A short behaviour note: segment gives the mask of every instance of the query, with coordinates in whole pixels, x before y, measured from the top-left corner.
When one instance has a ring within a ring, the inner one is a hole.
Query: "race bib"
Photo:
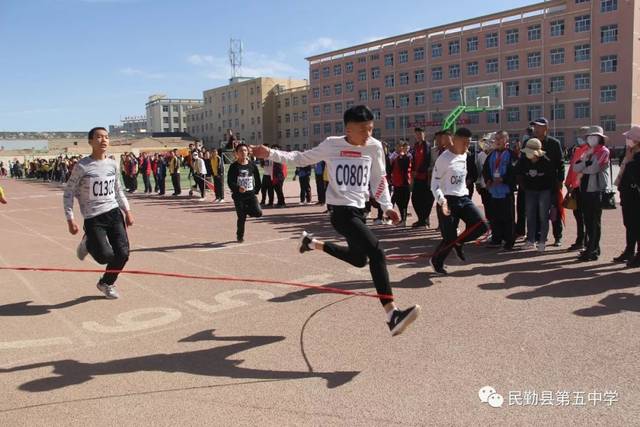
[[[369,187],[371,160],[367,157],[359,157],[357,158],[341,158],[333,160],[333,176],[336,187],[339,191],[354,192],[369,192]]]
[[[99,177],[95,177],[90,179],[89,196],[90,194],[89,200],[98,200],[102,201],[111,200],[111,199],[115,200],[115,175],[107,178]]]
[[[246,191],[253,191],[254,189],[254,181],[253,176],[239,176],[237,180],[237,183],[239,187],[244,187]]]

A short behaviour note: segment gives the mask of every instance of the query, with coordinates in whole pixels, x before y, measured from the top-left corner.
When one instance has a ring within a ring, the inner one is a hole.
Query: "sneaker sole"
[[[392,336],[396,336],[401,334],[408,326],[416,320],[422,308],[418,305],[416,305],[409,315],[403,319],[392,333]]]
[[[99,285],[96,285],[97,289],[104,295],[106,299],[118,299],[119,297],[119,295],[114,295],[116,296],[106,294],[104,290],[103,291]]]
[[[298,250],[300,254],[310,251],[310,249],[305,249],[305,245],[304,241],[306,237],[307,239],[309,235],[306,231],[303,231],[301,238],[299,239]]]

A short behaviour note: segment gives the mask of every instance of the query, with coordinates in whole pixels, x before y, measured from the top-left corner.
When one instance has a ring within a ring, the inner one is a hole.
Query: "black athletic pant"
[[[205,196],[205,184],[204,179],[205,179],[203,175],[194,172],[193,176],[197,187],[201,194],[201,197],[204,198]]]
[[[393,195],[392,202],[393,203],[397,204],[400,212],[401,217],[401,221],[406,221],[407,217],[407,210],[410,197],[410,190],[409,186],[395,186]]]
[[[274,184],[273,183],[273,188],[277,197],[277,205],[280,206],[284,206],[285,204],[285,197],[283,191],[283,182],[278,182]]]
[[[365,267],[368,259],[371,273],[377,293],[381,295],[392,295],[392,291],[386,264],[384,251],[378,239],[366,225],[365,220],[364,209],[346,206],[332,206],[331,213],[331,222],[336,231],[347,239],[347,247],[328,242],[324,244],[324,252],[359,268]],[[390,303],[392,299],[381,298],[380,300],[383,305]]]
[[[150,182],[150,176],[145,173],[142,173],[142,175],[144,186],[144,193],[150,193],[152,192],[152,188]]]
[[[323,179],[323,175],[321,174],[316,174],[315,177],[316,187],[318,198],[318,202],[322,204],[326,203],[326,185]]]
[[[125,225],[123,215],[118,207],[112,210],[89,219],[85,219],[84,224],[84,228],[87,239],[87,247],[88,251],[98,264],[106,264],[106,270],[122,270],[129,258],[129,243]],[[113,285],[118,277],[118,273],[105,273],[101,279],[101,282],[108,285]]]
[[[306,199],[306,202],[310,203],[311,201],[311,193],[310,180],[310,176],[306,176],[302,177],[299,177],[300,193],[300,202],[304,202]]]
[[[431,192],[429,184],[427,181],[418,180],[414,180],[413,186],[413,190],[411,195],[411,199],[413,207],[415,211],[419,222],[422,223],[426,223],[428,220],[428,199]]]
[[[268,195],[268,205],[271,206],[273,205],[274,193],[274,187],[270,175],[263,175],[262,179],[261,188],[261,204],[264,205]]]
[[[517,193],[517,205],[516,209],[517,211],[516,234],[520,236],[526,236],[526,198],[524,189],[520,186]]]
[[[248,216],[257,218],[262,216],[262,212],[258,203],[257,197],[252,191],[248,195],[234,194],[233,197],[235,207],[237,215],[237,239],[244,239],[246,217]]]
[[[157,179],[158,191],[159,195],[164,195],[165,193],[165,176],[161,175],[158,175]]]
[[[582,192],[581,195],[582,206],[581,207],[583,212],[586,232],[587,245],[586,250],[586,254],[600,256],[601,223],[602,208],[601,203],[601,192]]]
[[[556,213],[556,218],[552,223],[552,227],[553,235],[556,240],[562,239],[563,233],[563,224],[558,205],[558,191],[554,189],[551,195],[551,209],[555,209]]]
[[[172,173],[171,176],[172,183],[174,190],[174,195],[178,195],[181,194],[180,174],[178,173]]]
[[[576,199],[577,205],[576,209],[573,210],[573,214],[576,222],[577,228],[577,235],[575,243],[586,247],[587,245],[585,229],[584,214],[581,208],[582,203],[580,200],[581,196],[581,192],[579,188],[578,189],[574,189],[572,193],[574,198]]]
[[[441,232],[443,236],[443,239],[437,248],[433,257],[435,265],[442,265],[453,248],[454,242],[458,239],[457,232],[457,227],[460,219],[466,224],[465,237],[457,243],[463,243],[472,241],[483,235],[488,231],[488,227],[478,208],[474,205],[469,196],[446,196],[447,201],[450,212],[448,216],[441,213],[439,216]]]
[[[215,190],[216,199],[220,200],[224,199],[224,189],[223,185],[224,185],[223,181],[224,181],[222,176],[217,175],[213,177],[213,179]]]
[[[159,180],[158,175],[157,173],[153,173],[154,187],[154,192],[158,192],[159,190]]]
[[[512,247],[515,242],[515,213],[513,193],[508,193],[505,198],[500,198],[500,199],[491,197],[489,200],[490,205],[491,217],[490,221],[492,232],[492,237],[491,242],[497,244],[504,242],[506,247]]]
[[[479,195],[480,195],[483,205],[485,216],[485,218],[489,221],[491,221],[491,210],[492,206],[491,201],[491,195],[489,191],[485,188],[483,188],[479,187],[477,190]]]
[[[640,215],[637,214],[640,212],[640,195],[629,194],[621,190],[620,195],[621,202],[620,202],[624,224],[626,231],[626,239],[625,252],[632,255],[636,255],[637,246],[640,251]]]

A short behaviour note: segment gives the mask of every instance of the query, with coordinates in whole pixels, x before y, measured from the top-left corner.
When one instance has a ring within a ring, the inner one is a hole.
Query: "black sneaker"
[[[239,237],[238,235],[237,240],[238,243],[243,243],[244,241],[243,237]]]
[[[420,305],[415,305],[405,310],[394,310],[393,315],[392,313],[391,321],[387,322],[389,328],[391,332],[392,336],[396,336],[402,333],[412,322],[416,320],[418,316],[421,309]]]
[[[313,235],[304,231],[303,231],[301,237],[299,241],[299,252],[302,253],[313,250],[312,245],[311,247],[312,243]]]
[[[617,257],[613,258],[613,262],[618,263],[624,263],[629,261],[633,258],[633,254],[628,252],[623,252],[622,254]]]
[[[627,262],[627,268],[636,268],[640,267],[640,254],[637,254],[631,259]]]
[[[460,261],[466,261],[466,257],[463,250],[463,245],[461,244],[458,244],[454,245],[454,251],[457,257]]]
[[[562,238],[556,238],[554,241],[553,245],[552,246],[556,247],[560,247],[562,244]]]
[[[569,251],[581,251],[584,249],[584,245],[580,243],[575,243],[569,247],[568,250]]]
[[[446,270],[444,268],[443,264],[436,264],[436,263],[433,257],[430,260],[430,262],[435,273],[441,274],[442,275],[446,275],[448,274]]]
[[[418,222],[414,222],[411,227],[415,228],[422,227],[426,227],[427,225],[427,223],[423,221],[416,221]]]

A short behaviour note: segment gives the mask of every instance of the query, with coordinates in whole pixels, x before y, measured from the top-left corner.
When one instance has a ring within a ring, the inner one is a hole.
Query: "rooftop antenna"
[[[232,79],[239,77],[242,64],[242,50],[243,52],[242,41],[239,39],[230,39],[229,58],[232,74]]]

